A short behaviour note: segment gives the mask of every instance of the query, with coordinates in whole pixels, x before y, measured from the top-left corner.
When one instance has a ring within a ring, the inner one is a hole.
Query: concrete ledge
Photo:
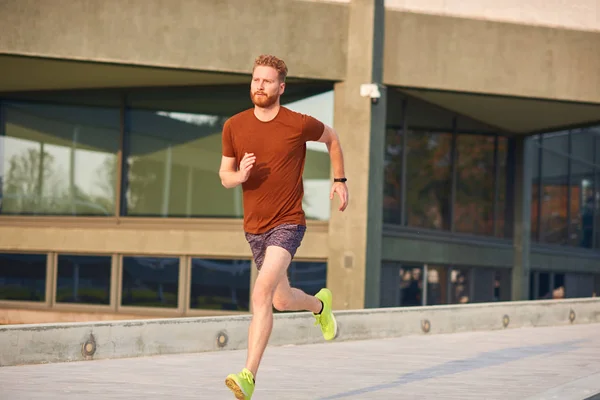
[[[99,322],[66,323],[4,326],[0,328],[0,366],[76,361],[99,359],[135,357],[168,354],[244,349],[247,345],[247,332],[250,316],[234,316],[230,317],[208,317]],[[483,331],[527,327],[595,323],[600,322],[600,299],[586,299],[491,303],[425,307],[395,308],[343,311],[336,312],[339,329],[338,340],[359,340],[394,337],[406,335],[448,333],[470,331]],[[324,341],[310,313],[276,314],[274,328],[269,344],[274,346],[318,343]]]

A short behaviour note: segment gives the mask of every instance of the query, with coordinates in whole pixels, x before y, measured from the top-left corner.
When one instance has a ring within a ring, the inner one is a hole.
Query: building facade
[[[60,7],[32,0],[13,0],[0,3],[0,125],[0,314],[5,322],[17,322],[214,315],[250,312],[251,286],[256,274],[243,233],[241,191],[223,189],[218,178],[222,125],[229,116],[250,107],[249,86],[252,63],[257,54],[270,53],[285,59],[290,71],[282,101],[289,108],[315,116],[334,127],[341,136],[351,202],[343,214],[329,198],[331,170],[326,147],[310,142],[304,175],[307,234],[288,273],[292,284],[314,293],[326,284],[334,292],[335,309],[349,309],[594,296],[600,293],[600,51],[600,28],[595,0],[584,0],[571,8],[559,1],[505,1],[363,0],[313,1],[305,0],[193,1],[179,0],[119,1],[67,0]],[[366,83],[377,90],[360,93]]]

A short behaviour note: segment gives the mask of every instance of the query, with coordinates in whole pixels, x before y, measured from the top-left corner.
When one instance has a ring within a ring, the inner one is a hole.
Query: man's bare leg
[[[322,304],[320,300],[313,296],[307,294],[301,290],[296,288],[291,288],[287,274],[285,274],[281,279],[275,291],[273,299],[273,306],[280,311],[310,311],[316,314],[320,312],[322,308]]]
[[[282,277],[287,275],[286,271],[291,261],[291,254],[286,250],[280,247],[274,246],[269,246],[266,250],[264,261],[255,283],[252,296],[253,317],[249,328],[248,345],[248,353],[246,367],[256,377],[259,365],[271,334],[273,323],[273,299],[275,291]]]

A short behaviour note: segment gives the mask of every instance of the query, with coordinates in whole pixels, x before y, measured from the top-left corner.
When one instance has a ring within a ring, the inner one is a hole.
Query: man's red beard
[[[267,108],[271,106],[277,102],[279,96],[278,95],[268,96],[266,93],[262,92],[257,92],[253,94],[251,91],[250,96],[252,101],[256,106],[264,108]],[[257,95],[257,93],[262,93],[262,95]]]

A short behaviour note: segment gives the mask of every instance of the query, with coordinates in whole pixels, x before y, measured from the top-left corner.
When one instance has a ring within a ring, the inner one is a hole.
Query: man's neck
[[[254,114],[260,121],[264,122],[268,122],[272,120],[276,117],[278,113],[281,105],[277,103],[267,108],[264,108],[256,106],[254,108]]]

